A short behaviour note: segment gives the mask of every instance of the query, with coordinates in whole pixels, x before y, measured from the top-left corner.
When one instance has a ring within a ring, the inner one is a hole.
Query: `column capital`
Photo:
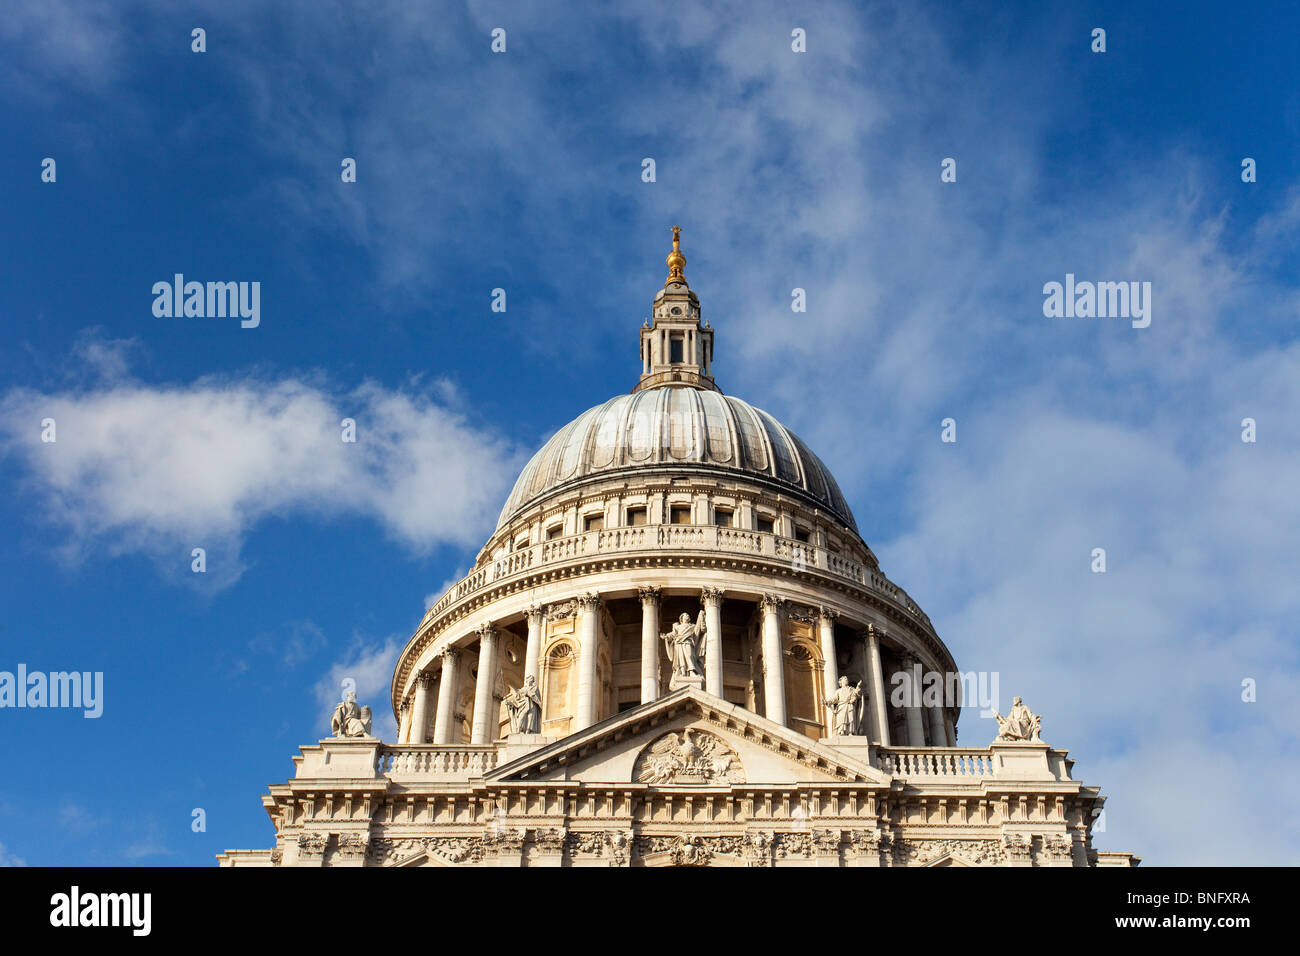
[[[786,600],[782,597],[778,595],[770,593],[764,593],[760,602],[765,612],[779,612],[783,610],[786,604]]]
[[[547,611],[545,605],[533,604],[526,608],[525,613],[526,619],[529,626],[539,625],[545,622]]]
[[[452,646],[443,649],[438,655],[440,658],[444,667],[454,666],[459,656],[460,652],[457,647]]]
[[[587,611],[594,611],[599,608],[601,601],[600,595],[595,593],[587,592],[580,596],[576,599],[580,606]]]
[[[910,650],[905,649],[900,652],[899,657],[900,664],[907,669],[911,669],[916,665],[922,663],[917,654]]]
[[[413,683],[420,684],[431,684],[435,678],[434,675],[426,671],[421,671],[416,677]]]
[[[820,619],[833,623],[840,615],[840,611],[823,605],[817,608],[817,615]]]
[[[409,697],[403,697],[399,704],[399,713],[407,711],[410,708],[411,704]]]
[[[701,589],[700,601],[704,606],[721,606],[725,594],[725,590],[721,588],[713,586],[706,586]]]
[[[886,636],[886,629],[873,623],[868,623],[865,629],[861,633],[863,638],[867,640],[869,644],[876,644],[878,647],[880,639]]]
[[[638,589],[639,598],[643,604],[652,602],[658,604],[661,600],[662,592],[662,588],[658,586],[648,585],[640,585]]]
[[[490,643],[494,642],[498,632],[495,623],[488,622],[474,629],[479,638],[482,643]]]

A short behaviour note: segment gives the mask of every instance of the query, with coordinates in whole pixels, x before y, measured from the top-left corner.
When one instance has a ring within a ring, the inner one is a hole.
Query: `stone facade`
[[[1105,797],[1072,779],[1066,754],[1038,740],[1038,717],[1014,710],[991,746],[956,747],[960,700],[956,663],[922,610],[881,571],[829,471],[796,436],[765,413],[718,393],[712,369],[714,337],[684,276],[685,259],[675,236],[668,278],[641,333],[642,377],[633,393],[598,406],[561,430],[525,468],[474,568],[430,609],[396,664],[390,701],[400,729],[396,745],[347,733],[302,749],[294,779],[262,797],[277,834],[275,849],[222,853],[221,865],[737,866],[1132,865],[1132,854],[1094,852],[1090,834]],[[510,733],[527,700],[540,701],[539,733]],[[356,702],[346,702],[335,725],[361,732]],[[918,691],[936,678],[951,689],[940,701],[926,701]],[[900,706],[889,692],[898,685],[917,691]]]

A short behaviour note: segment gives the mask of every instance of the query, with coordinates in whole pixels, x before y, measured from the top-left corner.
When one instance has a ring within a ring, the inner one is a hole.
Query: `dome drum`
[[[625,704],[651,701],[669,690],[669,664],[657,639],[683,612],[694,618],[714,593],[721,627],[716,695],[758,714],[772,716],[816,741],[831,732],[827,720],[813,706],[843,672],[858,682],[869,678],[867,633],[873,633],[881,663],[876,680],[884,691],[893,677],[919,662],[924,672],[952,673],[956,667],[943,645],[903,609],[879,595],[872,600],[801,577],[782,578],[776,568],[756,561],[743,568],[720,566],[686,557],[632,567],[588,561],[570,564],[571,574],[536,573],[445,608],[403,652],[393,685],[395,713],[409,716],[423,679],[431,680],[429,695],[440,696],[442,663],[450,650],[458,666],[457,687],[474,687],[483,652],[481,636],[486,627],[495,634],[492,667],[500,668],[505,685],[518,686],[531,668],[541,691],[548,736],[561,726],[568,733],[618,714]],[[873,738],[943,746],[955,742],[956,709],[925,716],[923,729],[909,728],[907,708],[889,705],[881,693],[882,714],[872,732]],[[505,735],[506,709],[492,706],[477,737],[467,708],[441,732],[426,706],[423,738],[440,744],[477,743]],[[591,666],[588,712],[580,717],[579,683],[548,678],[554,650],[561,644],[565,666],[581,662],[585,653]],[[784,660],[782,680],[769,692],[763,682],[764,628],[775,628]],[[645,658],[644,624],[657,636]],[[644,685],[648,665],[657,683],[649,692]],[[420,739],[420,729],[407,726],[405,739]],[[647,593],[652,593],[653,611],[645,607]]]

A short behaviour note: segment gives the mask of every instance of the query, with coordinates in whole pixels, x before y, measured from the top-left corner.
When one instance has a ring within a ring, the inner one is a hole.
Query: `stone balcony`
[[[298,778],[320,779],[333,777],[387,779],[407,785],[425,782],[468,781],[481,778],[501,762],[506,743],[482,745],[384,744],[374,738],[340,739],[328,738],[317,745],[303,748],[303,756],[298,758]],[[996,743],[984,748],[930,747],[871,747],[871,765],[901,782],[916,785],[976,784],[996,780],[1071,782],[1068,752],[1050,749],[1046,744]]]
[[[928,617],[903,590],[877,570],[818,546],[771,533],[716,526],[688,525],[649,525],[591,531],[537,543],[479,566],[446,592],[425,615],[416,634],[461,602],[472,598],[487,586],[508,582],[538,571],[600,559],[654,552],[697,553],[708,556],[726,555],[763,559],[789,566],[799,572],[819,572],[831,578],[846,581],[884,599],[906,612],[926,633],[935,633]]]
[[[874,747],[874,766],[900,780],[910,782],[977,783],[984,780],[1005,779],[1055,781],[1071,781],[1070,772],[1073,761],[1068,758],[1067,751],[1053,750],[1044,744],[1018,743],[995,743],[983,748],[933,747]]]

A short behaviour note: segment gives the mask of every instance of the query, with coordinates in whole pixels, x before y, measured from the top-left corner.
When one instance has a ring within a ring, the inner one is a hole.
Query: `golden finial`
[[[671,227],[673,235],[673,245],[672,250],[666,260],[669,270],[669,274],[665,282],[665,286],[675,282],[687,285],[683,271],[687,260],[680,250],[680,226]]]

